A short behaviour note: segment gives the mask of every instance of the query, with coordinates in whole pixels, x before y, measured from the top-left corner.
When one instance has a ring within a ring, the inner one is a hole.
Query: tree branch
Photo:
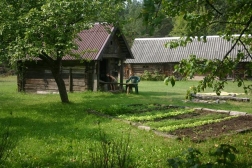
[[[241,32],[238,38],[231,48],[225,55],[223,58],[223,59],[227,57],[231,52],[240,40],[242,36],[248,28],[250,25],[252,21],[252,15],[249,20],[246,24],[246,26]]]
[[[38,55],[39,58],[46,62],[49,66],[53,67],[53,64],[54,60],[50,57],[43,51],[42,50],[41,54]]]
[[[212,9],[218,13],[218,14],[223,15],[223,13],[222,13],[213,6],[209,1],[210,0],[206,0],[206,2]]]
[[[252,59],[252,56],[246,46],[243,42],[242,40],[239,40],[243,46],[248,55],[246,55]]]

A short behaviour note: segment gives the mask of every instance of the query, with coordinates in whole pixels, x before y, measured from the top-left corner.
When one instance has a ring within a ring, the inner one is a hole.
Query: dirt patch
[[[168,133],[170,134],[178,136],[180,138],[187,137],[191,139],[192,141],[199,142],[206,140],[210,138],[214,138],[219,137],[223,135],[226,135],[240,132],[244,132],[248,131],[252,129],[252,116],[240,116],[235,118],[217,123],[209,124],[191,128],[189,128],[179,129]]]

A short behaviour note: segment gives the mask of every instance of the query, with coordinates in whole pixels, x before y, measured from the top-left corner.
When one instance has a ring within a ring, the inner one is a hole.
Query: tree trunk
[[[58,89],[62,103],[69,103],[68,95],[67,92],[66,88],[65,83],[61,75],[60,68],[61,65],[59,61],[55,61],[55,63],[53,67],[51,67],[52,75],[53,75],[58,87]]]
[[[53,76],[58,87],[58,89],[62,103],[69,103],[68,95],[67,92],[66,88],[65,83],[61,75],[61,67],[62,57],[57,57],[57,59],[55,60],[50,57],[44,52],[43,51],[40,55],[39,53],[39,58],[40,58],[47,63],[47,64],[50,68]]]

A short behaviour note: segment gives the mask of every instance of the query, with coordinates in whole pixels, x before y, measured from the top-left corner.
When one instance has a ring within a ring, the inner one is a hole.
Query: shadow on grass
[[[178,93],[174,92],[166,92],[168,91],[163,92],[159,91],[161,92],[153,91],[144,91],[140,93],[139,94],[139,95],[143,95],[154,96],[167,96],[171,95],[176,96],[177,95],[181,96],[182,95],[183,97],[183,94]]]

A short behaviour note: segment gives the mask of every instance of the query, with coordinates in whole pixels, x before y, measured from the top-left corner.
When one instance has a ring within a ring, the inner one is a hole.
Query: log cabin
[[[79,48],[73,52],[80,54],[79,58],[74,57],[67,55],[62,58],[61,74],[65,83],[68,92],[82,91],[93,90],[91,91],[106,90],[110,90],[108,83],[109,81],[107,74],[111,75],[118,80],[118,85],[117,89],[122,89],[123,77],[123,62],[127,59],[132,59],[133,56],[124,36],[121,32],[120,29],[115,27],[97,23],[90,29],[81,31],[78,35],[79,38],[75,40],[78,47]],[[18,72],[17,79],[18,87],[18,91],[41,93],[51,93],[58,92],[57,85],[53,77],[51,72],[46,63],[39,59],[20,61],[17,62]]]

